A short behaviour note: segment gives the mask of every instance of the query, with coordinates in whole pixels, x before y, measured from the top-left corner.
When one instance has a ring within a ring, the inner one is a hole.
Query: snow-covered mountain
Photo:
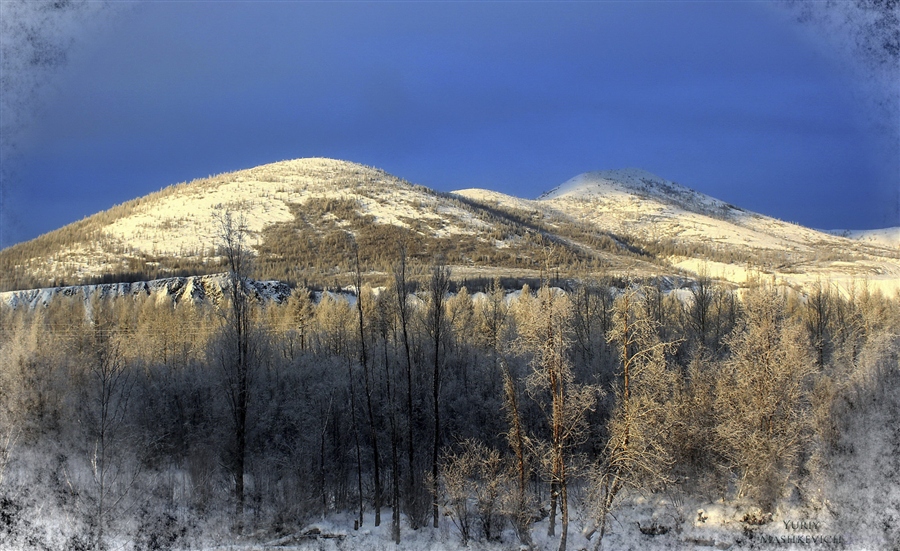
[[[636,196],[653,199],[666,203],[679,206],[686,210],[726,216],[734,212],[743,212],[733,206],[676,183],[661,178],[641,169],[630,168],[626,169],[598,171],[581,174],[540,196],[539,200],[569,199],[582,200],[591,200],[604,197],[627,196]]]
[[[217,241],[223,212],[230,211],[245,222],[250,246],[258,251],[266,239],[265,230],[302,218],[320,233],[330,228],[325,226],[348,227],[353,222],[346,217],[347,206],[370,224],[407,228],[412,223],[438,226],[433,233],[435,237],[474,233],[483,227],[462,209],[442,204],[434,194],[424,188],[419,188],[381,171],[360,165],[327,159],[302,159],[276,163],[171,186],[153,194],[126,203],[36,239],[30,245],[7,248],[7,255],[23,248],[29,249],[17,267],[40,278],[79,280],[109,273],[135,271],[177,259],[193,268],[215,262]]]
[[[426,263],[439,256],[464,277],[489,277],[493,275],[535,276],[545,267],[552,249],[554,266],[571,275],[603,272],[624,275],[682,275],[704,271],[713,277],[739,283],[758,272],[796,286],[823,278],[845,285],[861,280],[890,292],[900,287],[900,251],[876,241],[854,240],[751,213],[639,169],[583,173],[531,201],[487,190],[471,189],[445,194],[415,185],[377,169],[343,161],[316,158],[285,161],[171,186],[0,252],[3,289],[47,287],[88,282],[145,280],[222,272],[217,246],[224,211],[245,221],[249,245],[256,252],[257,278],[299,281],[336,277],[349,271],[356,246],[368,272],[387,274],[403,242],[410,256]]]
[[[867,243],[875,244],[895,249],[900,250],[900,226],[870,230],[827,230],[826,233],[856,240]]]
[[[866,284],[891,294],[900,288],[900,250],[887,239],[867,238],[853,239],[815,230],[742,209],[639,169],[623,169],[580,174],[531,201],[480,190],[463,190],[455,193],[481,203],[504,206],[510,209],[539,211],[543,216],[565,223],[591,228],[594,232],[620,236],[651,250],[657,258],[666,261],[673,267],[695,273],[704,272],[715,278],[741,283],[757,275],[767,275],[791,285],[805,285],[817,280],[832,281],[844,287]],[[881,235],[877,232],[868,232],[868,236]],[[890,236],[891,229],[881,232]]]

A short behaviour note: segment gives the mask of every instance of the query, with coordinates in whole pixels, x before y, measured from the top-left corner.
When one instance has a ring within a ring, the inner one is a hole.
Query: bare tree
[[[359,339],[360,344],[359,353],[359,360],[364,372],[364,378],[367,410],[370,428],[374,473],[374,500],[375,526],[380,526],[381,514],[382,492],[380,469],[380,458],[378,450],[378,436],[372,400],[373,375],[371,374],[367,350],[364,321],[362,279],[358,247],[355,251],[355,279],[357,294],[357,304]]]
[[[392,304],[392,298],[389,290],[380,294],[376,300],[375,307],[375,321],[382,343],[384,376],[391,444],[391,471],[392,476],[391,493],[391,501],[392,515],[391,532],[394,542],[400,544],[400,470],[399,447],[400,442],[396,406],[396,377],[392,366],[397,362],[391,361],[390,346],[391,335],[394,331]]]
[[[419,476],[416,466],[413,428],[416,421],[416,412],[414,408],[413,379],[413,366],[410,335],[411,313],[409,301],[410,289],[406,251],[405,246],[401,244],[399,250],[399,261],[394,267],[394,285],[396,293],[397,307],[405,361],[406,387],[406,404],[407,438],[406,447],[408,467],[406,485],[406,504],[409,521],[413,530],[418,529],[424,515],[417,483]]]
[[[507,441],[514,455],[512,479],[515,485],[514,495],[507,502],[507,513],[512,521],[519,539],[524,546],[531,548],[532,542],[530,529],[532,503],[527,489],[532,470],[528,449],[528,438],[522,419],[520,400],[520,390],[513,369],[504,352],[506,346],[504,333],[508,330],[508,309],[499,279],[494,278],[488,291],[487,299],[482,302],[479,314],[481,330],[479,332],[491,354],[492,372],[498,371],[502,374],[504,403],[509,429],[506,434]]]
[[[830,348],[830,336],[833,301],[829,285],[817,280],[812,286],[806,301],[804,315],[804,321],[816,354],[816,366],[821,369],[825,366],[826,358]]]
[[[429,289],[429,302],[427,316],[427,328],[432,339],[433,349],[433,368],[432,391],[434,422],[434,436],[432,460],[432,490],[434,499],[432,508],[433,518],[433,527],[438,528],[439,514],[437,499],[438,491],[439,452],[441,443],[440,404],[441,358],[440,353],[445,323],[444,301],[449,290],[451,272],[447,266],[439,263],[432,267]]]
[[[128,411],[134,385],[134,379],[122,353],[111,305],[96,297],[91,302],[89,325],[84,349],[87,365],[85,385],[86,399],[82,404],[82,420],[88,434],[90,481],[82,498],[87,508],[87,516],[93,529],[92,538],[95,548],[105,547],[106,528],[133,486],[139,472],[137,466],[129,466],[125,443],[129,440]],[[68,478],[75,495],[79,495],[73,479]]]
[[[614,326],[608,337],[609,341],[618,345],[620,350],[621,378],[615,389],[616,405],[608,426],[609,437],[601,462],[596,465],[591,480],[595,525],[585,533],[589,539],[599,529],[595,547],[600,550],[606,530],[607,520],[621,491],[627,486],[648,488],[668,482],[672,459],[667,439],[672,416],[670,412],[676,374],[667,367],[665,354],[673,348],[674,343],[660,341],[654,322],[647,315],[646,309],[641,307],[637,289],[626,289],[616,304]]]
[[[463,545],[468,545],[469,541],[475,534],[476,522],[483,537],[487,540],[495,539],[499,536],[501,499],[504,487],[507,481],[500,452],[474,440],[464,440],[457,451],[445,452],[441,458],[440,481],[443,492],[441,496],[446,515],[450,518],[460,533]]]
[[[2,488],[6,471],[10,461],[10,457],[14,446],[17,435],[15,428],[8,420],[4,419],[0,425],[0,488]]]
[[[435,503],[442,501],[446,513],[459,532],[463,545],[467,546],[472,536],[474,520],[474,513],[471,509],[472,491],[477,466],[470,446],[471,442],[463,442],[463,449],[458,452],[446,452],[441,460],[441,474],[439,482],[442,487],[444,500],[440,500],[440,496],[436,494]]]
[[[528,548],[532,548],[532,541],[530,529],[531,515],[531,504],[527,490],[531,469],[528,453],[528,439],[522,421],[519,394],[516,381],[508,362],[503,358],[499,359],[503,371],[505,407],[510,428],[507,434],[507,439],[515,457],[514,465],[515,495],[509,506],[509,515],[513,521],[517,536],[522,544]]]
[[[715,299],[713,285],[705,267],[700,270],[697,279],[690,288],[692,301],[687,305],[691,329],[696,336],[699,345],[705,348],[709,345],[710,337],[712,308]]]
[[[219,220],[219,253],[225,260],[227,271],[227,286],[226,290],[227,306],[225,312],[227,351],[221,358],[220,365],[223,375],[226,397],[232,418],[234,445],[230,467],[234,482],[235,512],[235,530],[240,534],[243,530],[247,441],[247,424],[253,368],[251,364],[251,304],[249,278],[252,267],[252,257],[247,240],[248,231],[245,220],[240,215],[236,220],[230,211],[226,211]]]
[[[575,446],[583,442],[586,434],[586,413],[594,407],[599,389],[589,385],[580,385],[575,383],[569,356],[572,309],[571,303],[565,295],[545,285],[539,291],[539,299],[530,302],[533,309],[520,328],[520,346],[532,354],[531,362],[533,369],[526,382],[529,394],[541,404],[547,419],[550,431],[549,442],[545,445],[533,445],[548,472],[551,486],[551,505],[548,535],[554,536],[556,507],[559,506],[561,517],[560,551],[565,551],[567,544],[569,519],[568,494],[568,472],[570,457]]]
[[[362,477],[362,463],[359,424],[357,417],[356,394],[351,359],[348,355],[346,359],[347,371],[350,399],[350,412],[356,455],[357,486],[358,496],[358,517],[355,521],[355,530],[363,525],[364,517],[364,497]]]
[[[507,306],[504,300],[504,292],[499,280],[495,278],[489,287],[486,300],[482,301],[478,312],[479,330],[476,334],[483,339],[483,343],[491,353],[491,363],[494,370],[498,369],[504,330],[507,325]]]

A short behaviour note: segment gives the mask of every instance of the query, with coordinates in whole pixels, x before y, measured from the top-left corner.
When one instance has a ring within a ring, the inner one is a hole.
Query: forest
[[[239,230],[223,233],[222,257],[230,275],[223,300],[195,305],[145,296],[123,299],[61,298],[37,310],[1,308],[0,326],[0,549],[194,549],[234,542],[264,542],[296,534],[319,519],[342,515],[358,527],[384,524],[398,545],[415,532],[438,529],[456,545],[571,548],[574,537],[603,549],[614,533],[630,530],[651,539],[696,521],[698,503],[727,503],[742,512],[746,539],[786,507],[835,517],[845,506],[829,494],[840,466],[855,461],[853,419],[897,405],[900,300],[869,291],[864,281],[846,290],[822,281],[803,294],[759,278],[742,289],[725,288],[702,274],[684,295],[666,291],[658,278],[569,277],[511,290],[497,280],[475,293],[458,284],[446,264],[410,262],[401,248],[385,286],[364,285],[359,254],[350,269],[352,297],[297,287],[284,303],[251,301],[246,289],[254,267]],[[630,527],[617,520],[618,512],[650,499],[670,512]],[[900,542],[900,524],[880,526],[873,542]]]

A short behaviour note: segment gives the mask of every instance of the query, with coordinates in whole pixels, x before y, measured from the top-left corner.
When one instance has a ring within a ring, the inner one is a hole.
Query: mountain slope
[[[744,210],[644,171],[628,169],[581,174],[538,199],[563,213],[589,220],[596,227],[614,229],[628,227],[631,232],[650,240],[671,239],[761,250],[808,252],[815,246],[827,244],[846,247],[848,243],[827,234]]]
[[[386,279],[403,243],[410,257],[426,264],[439,258],[453,266],[458,277],[535,276],[549,268],[571,275],[599,273],[634,276],[669,275],[706,270],[711,276],[740,283],[754,271],[770,274],[790,284],[802,284],[818,278],[867,279],[889,291],[900,286],[900,263],[897,250],[812,230],[746,211],[638,169],[583,173],[532,201],[485,190],[464,190],[448,194],[435,192],[370,167],[329,159],[301,159],[280,162],[176,185],[116,207],[32,240],[0,251],[1,291],[91,282],[133,281],[216,273],[223,269],[216,250],[222,215],[227,211],[246,224],[249,245],[256,253],[255,278],[325,284],[352,271],[357,249],[363,269]]]
[[[703,271],[716,278],[741,283],[757,274],[766,274],[793,285],[805,285],[818,279],[834,281],[845,288],[852,284],[869,284],[891,294],[900,288],[900,250],[884,246],[878,241],[851,240],[744,210],[639,169],[626,169],[581,174],[531,201],[480,190],[463,190],[455,193],[478,202],[523,211],[535,211],[558,221],[557,226],[584,226],[595,232],[616,235],[675,267],[695,273]]]
[[[407,182],[376,169],[352,163],[328,159],[303,159],[281,162],[179,184],[124,204],[0,252],[4,290],[90,282],[132,281],[210,273],[222,270],[216,250],[222,215],[227,211],[247,225],[249,246],[257,252],[257,277],[297,281],[345,272],[353,265],[353,247],[358,247],[364,267],[386,272],[397,257],[400,243],[404,243],[410,257],[429,262],[438,257],[456,265],[475,267],[502,267],[508,270],[540,270],[545,244],[554,241],[565,258],[604,259],[606,266],[620,264],[617,255],[594,251],[580,243],[565,243],[536,224]]]
[[[900,250],[900,226],[894,227],[870,230],[827,230],[826,233],[848,238],[862,242],[874,244],[898,250]]]

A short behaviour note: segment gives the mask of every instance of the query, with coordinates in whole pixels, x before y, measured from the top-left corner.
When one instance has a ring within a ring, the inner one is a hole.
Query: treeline
[[[851,452],[841,446],[848,412],[865,406],[884,384],[896,384],[900,303],[863,288],[842,292],[822,282],[805,297],[760,283],[736,293],[701,278],[683,300],[655,285],[614,286],[608,281],[583,281],[563,291],[547,285],[511,292],[496,283],[474,298],[464,287],[449,295],[452,273],[445,267],[396,262],[386,288],[362,287],[357,300],[321,298],[299,287],[284,304],[252,302],[245,292],[247,265],[238,234],[232,235],[226,258],[232,277],[227,300],[218,305],[186,306],[150,297],[86,303],[62,298],[36,311],[2,309],[0,340],[0,547],[99,549],[115,546],[137,549],[185,548],[242,534],[275,538],[331,513],[350,512],[357,524],[389,522],[396,542],[408,531],[435,526],[446,515],[461,541],[496,541],[505,533],[530,547],[536,521],[544,521],[564,549],[573,518],[598,548],[617,508],[641,492],[752,504],[764,515],[784,500],[814,503],[828,497],[799,489],[825,488],[831,463]]]

